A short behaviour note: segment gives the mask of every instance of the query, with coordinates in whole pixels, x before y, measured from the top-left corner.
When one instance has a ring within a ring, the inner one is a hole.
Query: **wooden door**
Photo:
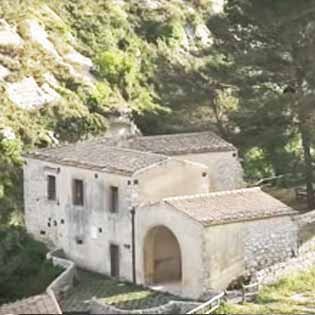
[[[111,276],[117,278],[119,277],[119,248],[117,245],[111,244],[110,247],[110,253],[111,271]]]

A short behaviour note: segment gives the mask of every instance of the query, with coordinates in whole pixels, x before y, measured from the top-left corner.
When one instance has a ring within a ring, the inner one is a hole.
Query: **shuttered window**
[[[47,196],[48,200],[56,201],[56,177],[52,175],[48,175],[47,178]]]
[[[72,186],[73,192],[73,203],[74,205],[83,206],[84,204],[84,185],[83,181],[78,179],[74,179],[73,182],[73,188]]]
[[[118,212],[118,187],[114,186],[111,186],[110,189],[110,195],[111,193],[110,200],[110,211],[111,213],[115,213]]]

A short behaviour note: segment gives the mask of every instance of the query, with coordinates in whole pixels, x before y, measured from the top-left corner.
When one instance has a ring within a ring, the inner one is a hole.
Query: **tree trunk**
[[[305,178],[307,190],[307,199],[309,210],[311,210],[315,209],[315,199],[313,185],[313,168],[312,163],[311,148],[310,133],[305,123],[301,121],[300,129],[302,140],[303,149],[304,157],[304,166]]]

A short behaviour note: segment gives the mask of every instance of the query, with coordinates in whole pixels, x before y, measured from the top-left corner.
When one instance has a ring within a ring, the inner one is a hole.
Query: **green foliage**
[[[240,100],[237,112],[225,112],[229,120],[238,126],[239,132],[235,137],[245,152],[257,145],[263,151],[264,159],[260,159],[260,163],[265,160],[265,168],[269,168],[268,164],[272,163],[273,173],[278,174],[293,172],[295,167],[295,160],[301,157],[287,150],[291,142],[295,140],[297,136],[303,139],[304,167],[305,181],[308,185],[309,197],[313,179],[312,174],[311,158],[309,153],[314,113],[314,87],[315,63],[313,51],[315,47],[313,27],[312,21],[314,17],[314,3],[310,1],[287,1],[231,0],[226,2],[225,15],[215,16],[209,19],[208,25],[214,34],[217,53],[223,57],[220,62],[222,73],[214,72],[219,67],[208,64],[204,70],[216,74],[218,87],[233,86]]]
[[[314,303],[315,273],[313,268],[309,270],[299,273],[295,273],[282,279],[273,285],[265,286],[259,293],[255,302],[251,303],[246,303],[239,305],[232,305],[228,303],[223,304],[216,312],[218,314],[290,314],[313,313],[312,309],[314,308]],[[301,300],[292,298],[296,295],[302,296]]]
[[[98,67],[98,71],[101,77],[108,80],[112,85],[117,85],[121,88],[127,85],[128,83],[131,84],[139,70],[137,66],[137,61],[126,53],[125,53],[117,49],[116,50],[108,51],[102,53],[96,58],[95,62]]]
[[[11,301],[42,293],[62,270],[58,267],[55,267],[45,258],[47,251],[46,247],[42,243],[35,241],[21,228],[12,228],[8,229],[0,229],[0,304]]]

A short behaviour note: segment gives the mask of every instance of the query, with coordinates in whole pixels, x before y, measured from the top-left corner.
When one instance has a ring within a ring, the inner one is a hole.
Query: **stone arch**
[[[144,275],[146,284],[155,284],[173,282],[177,282],[182,280],[182,259],[180,246],[178,240],[171,230],[164,226],[157,226],[150,229],[147,233],[144,242]]]

